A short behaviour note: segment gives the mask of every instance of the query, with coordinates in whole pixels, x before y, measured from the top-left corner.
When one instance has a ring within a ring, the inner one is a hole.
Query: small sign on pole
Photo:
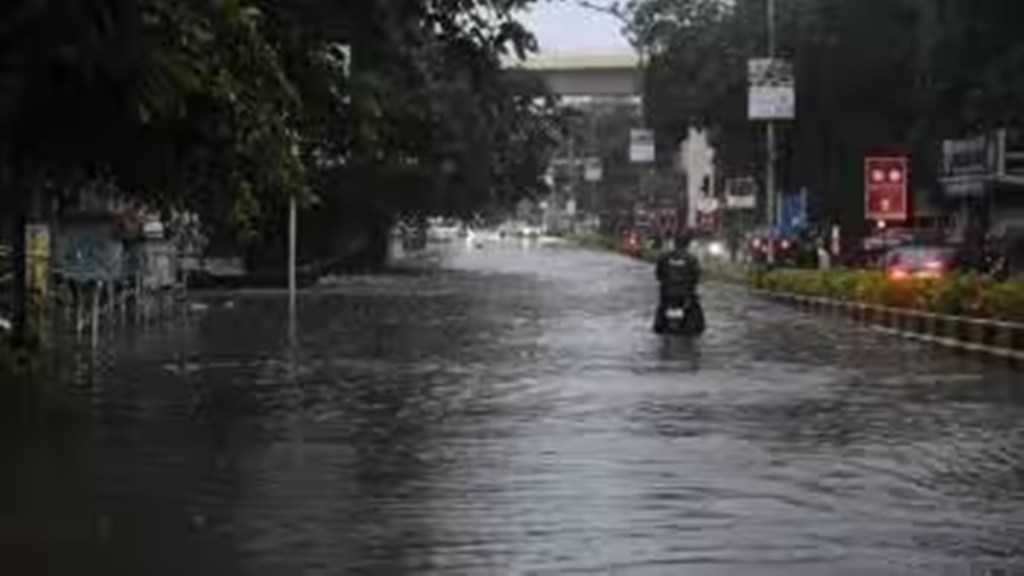
[[[908,159],[902,155],[892,157],[870,157],[865,160],[864,176],[865,188],[865,215],[867,219],[878,222],[903,221],[908,218]]]
[[[650,163],[655,161],[655,144],[654,131],[647,129],[630,129],[630,149],[629,151],[630,161],[634,163]]]
[[[748,76],[749,88],[748,115],[750,120],[791,120],[795,118],[796,106],[795,84],[792,63],[784,59],[772,58],[756,58],[748,61]]]
[[[600,182],[603,178],[603,167],[600,158],[588,158],[585,163],[584,168],[584,180],[591,183]]]
[[[730,178],[725,181],[725,203],[727,208],[732,210],[749,209],[754,209],[757,205],[756,193],[757,189],[756,181],[752,178],[748,177],[742,177],[738,178]]]

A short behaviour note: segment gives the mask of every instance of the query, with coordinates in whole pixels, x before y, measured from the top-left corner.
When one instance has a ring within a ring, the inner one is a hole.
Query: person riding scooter
[[[655,274],[659,284],[660,298],[655,320],[655,331],[661,333],[668,331],[670,323],[669,313],[680,309],[685,315],[680,324],[685,332],[696,334],[703,332],[705,323],[703,311],[697,295],[697,289],[701,276],[701,269],[697,258],[688,251],[692,239],[688,233],[682,232],[676,236],[674,247],[662,255],[657,261]]]

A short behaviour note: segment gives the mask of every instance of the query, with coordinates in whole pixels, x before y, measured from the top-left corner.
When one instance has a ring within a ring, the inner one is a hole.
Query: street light
[[[766,222],[769,226],[770,236],[774,238],[777,226],[776,169],[776,135],[775,122],[768,118],[766,128],[766,156],[765,179],[766,205]],[[776,0],[766,0],[767,41],[767,55],[769,59],[774,59],[776,54],[775,1]],[[774,261],[774,241],[769,244],[769,261]]]

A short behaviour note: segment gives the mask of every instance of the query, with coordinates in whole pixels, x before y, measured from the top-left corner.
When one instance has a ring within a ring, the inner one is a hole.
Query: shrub
[[[925,280],[891,281],[883,272],[876,271],[839,269],[830,271],[777,269],[768,271],[754,271],[747,276],[748,284],[762,289],[814,297],[822,297],[897,308],[912,308],[945,315],[962,315],[1021,322],[1024,318],[1024,282],[996,282],[989,278],[971,274],[958,275],[943,279]]]
[[[39,428],[53,433],[55,427],[62,428],[66,425],[71,425],[76,429],[81,415],[72,399],[57,392],[53,382],[53,370],[43,361],[44,353],[38,344],[26,346],[15,346],[5,338],[0,337],[0,436],[15,435]]]
[[[1024,322],[1024,282],[1006,282],[1004,283],[995,283],[982,292],[979,299],[979,311],[983,316],[1014,322]]]

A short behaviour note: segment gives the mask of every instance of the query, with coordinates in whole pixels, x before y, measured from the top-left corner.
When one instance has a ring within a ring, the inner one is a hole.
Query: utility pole
[[[766,125],[766,155],[765,178],[766,204],[766,215],[765,220],[770,230],[771,235],[773,239],[777,223],[776,172],[776,128],[774,120],[768,119]],[[775,0],[766,0],[767,44],[767,56],[771,59],[775,59],[776,51],[775,4]],[[774,260],[774,239],[769,244],[769,258]]]

